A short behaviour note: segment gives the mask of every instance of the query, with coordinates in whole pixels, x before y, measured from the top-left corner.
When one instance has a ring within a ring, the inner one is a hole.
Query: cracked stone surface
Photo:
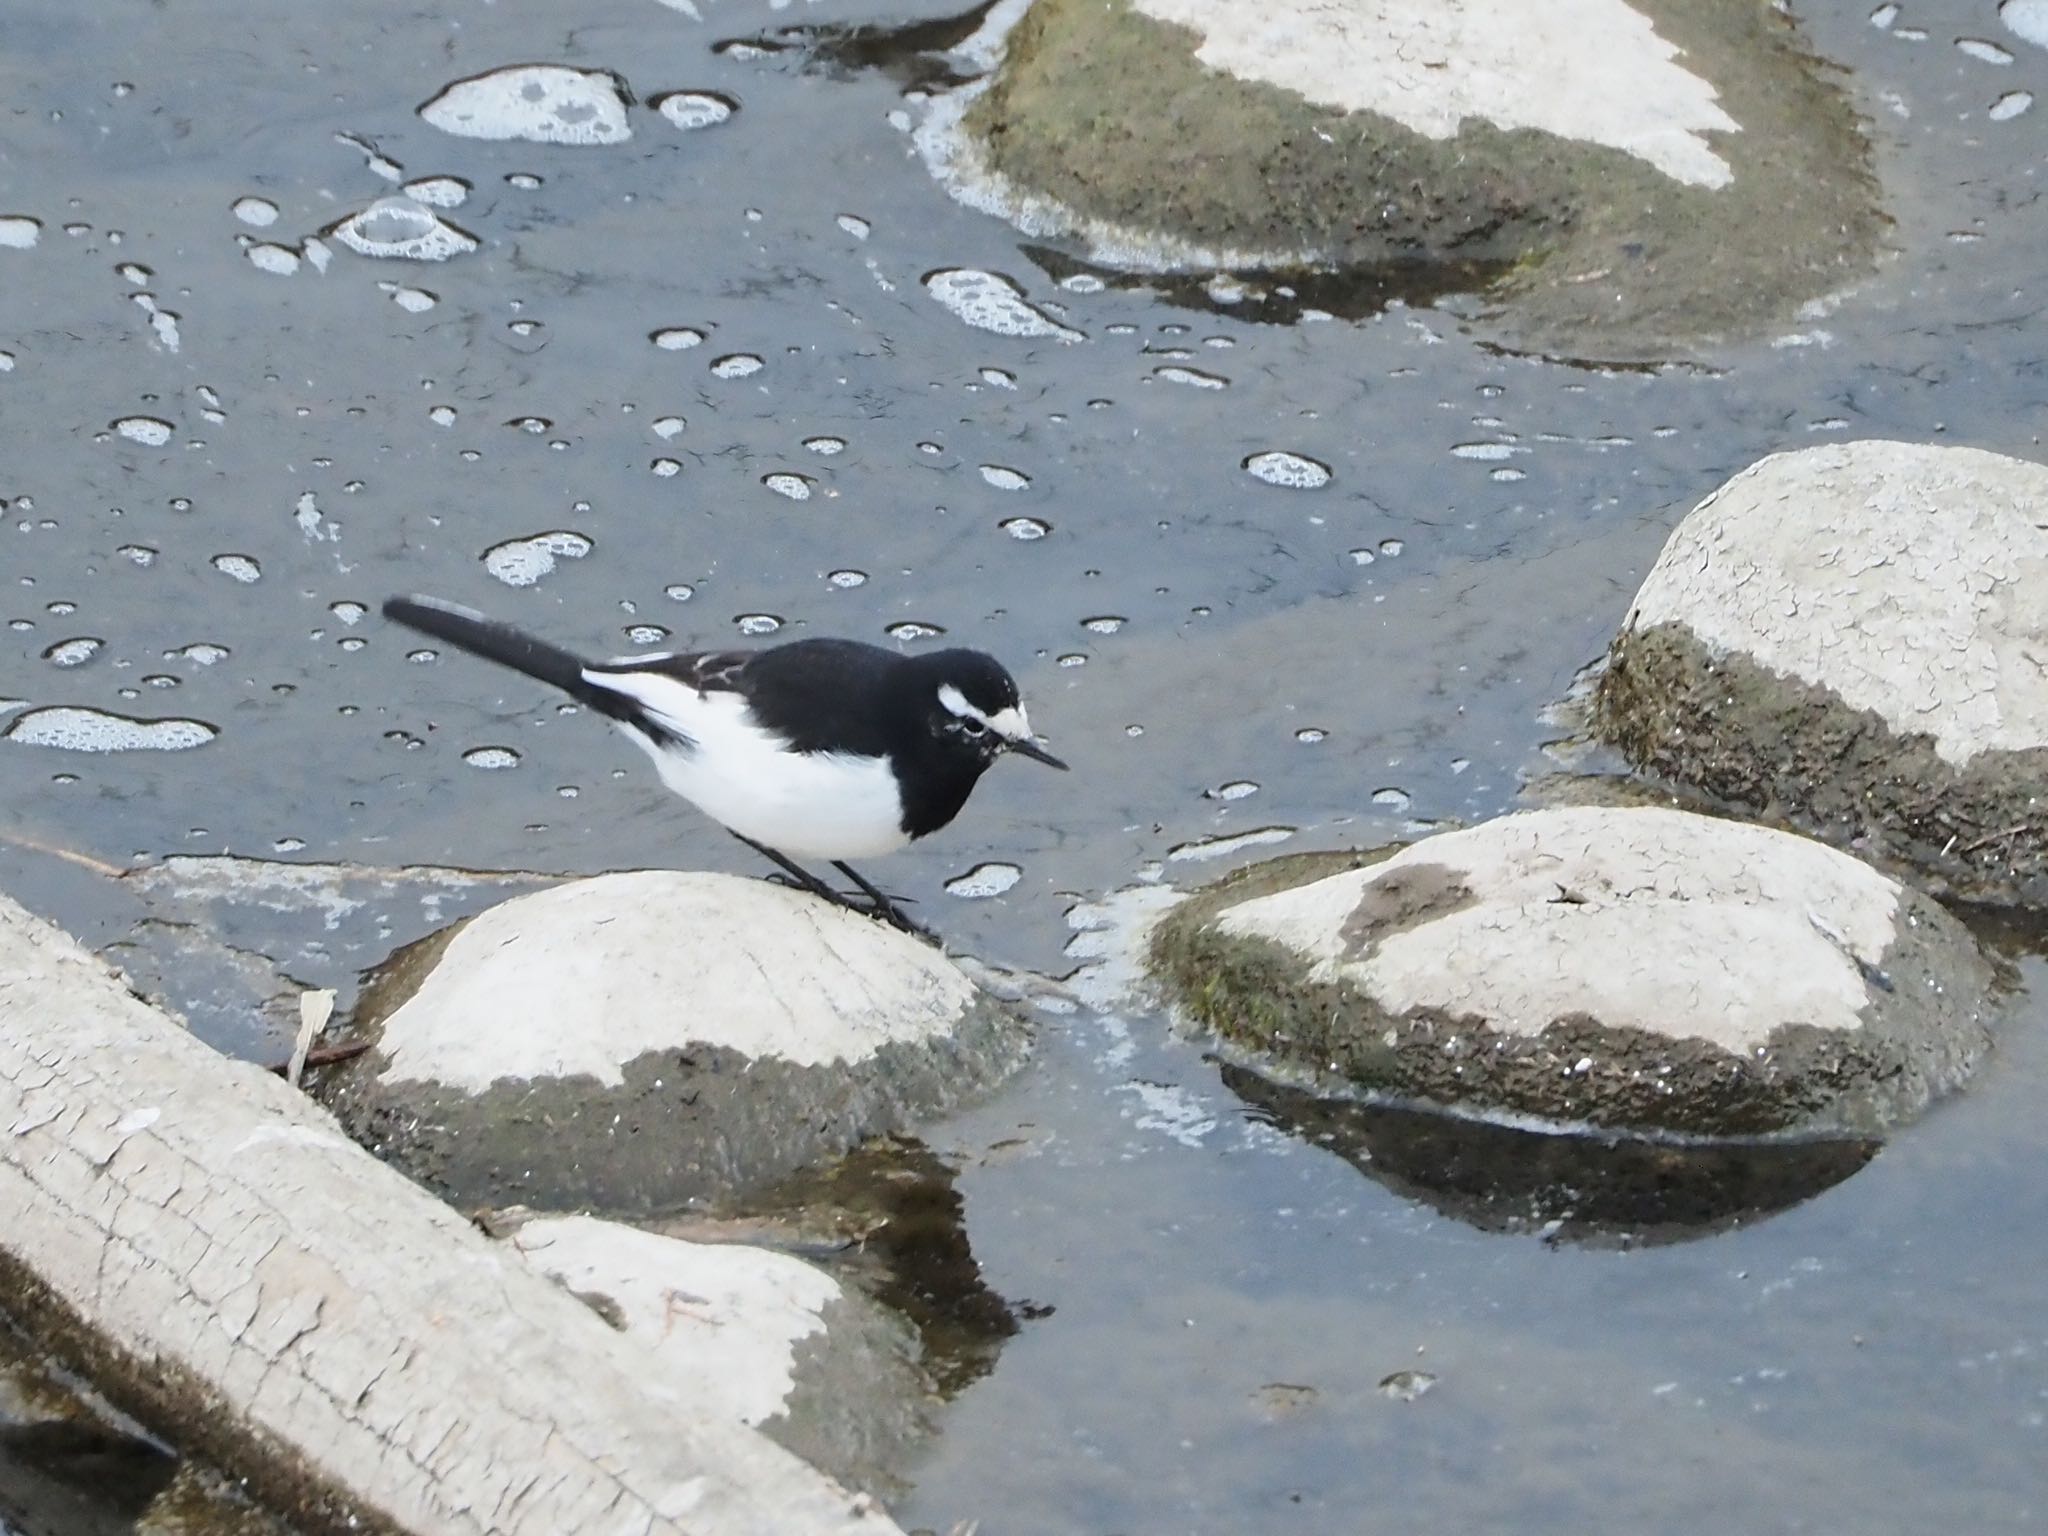
[[[598,877],[519,897],[400,953],[365,992],[356,1027],[377,1041],[372,1052],[331,1074],[321,1089],[360,1138],[448,1197],[469,1203],[590,1206],[617,1213],[647,1213],[732,1197],[943,1110],[1000,1079],[1024,1057],[1025,1028],[934,948],[860,915],[763,882],[713,874],[649,871]]]
[[[1771,456],[1748,468],[1703,500],[1676,529],[1637,596],[1597,693],[1597,727],[1639,766],[1751,808],[1776,808],[1817,833],[1919,865],[1961,895],[2035,901],[2048,886],[2048,825],[2037,800],[2048,758],[2048,467],[1971,449],[1862,440]]]
[[[587,1216],[537,1216],[520,1223],[506,1239],[528,1263],[601,1311],[643,1351],[646,1364],[704,1410],[761,1431],[835,1477],[877,1493],[890,1489],[907,1447],[922,1431],[927,1384],[916,1362],[917,1347],[908,1325],[815,1266],[790,1255],[742,1243],[689,1241]]]
[[[479,1532],[893,1532],[888,1517],[782,1450],[645,1372],[641,1349],[454,1212],[352,1145],[322,1110],[262,1070],[223,1059],[126,991],[106,968],[62,934],[0,897],[0,1295],[128,1410],[243,1478],[302,1531]]]
[[[1202,38],[1194,56],[1214,69],[1294,90],[1310,100],[1345,111],[1376,111],[1432,138],[1451,138],[1469,116],[1506,128],[1535,128],[1624,150],[1680,181],[1720,186],[1733,175],[1703,135],[1740,131],[1740,125],[1719,107],[1713,85],[1676,61],[1680,50],[1659,34],[1650,18],[1621,0],[1555,0],[1539,9],[1474,1],[1448,7],[1439,0],[1377,0],[1365,5],[1267,3],[1253,8],[1219,0],[1132,0],[1139,13],[1190,28]],[[1617,92],[1614,82],[1627,78],[1637,89]]]
[[[1231,1039],[1289,1070],[1462,1108],[1624,1129],[1710,1135],[1786,1131],[1874,1134],[1902,1122],[1964,1077],[1988,1041],[1981,1013],[1990,971],[1967,934],[1931,901],[1824,845],[1784,833],[1666,809],[1573,808],[1526,813],[1427,839],[1382,860],[1261,893],[1241,878],[1196,899],[1164,924],[1155,952],[1180,1001]],[[1290,866],[1295,881],[1314,873],[1314,864]]]

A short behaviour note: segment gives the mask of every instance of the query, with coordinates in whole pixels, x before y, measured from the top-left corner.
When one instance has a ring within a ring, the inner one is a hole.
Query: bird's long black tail
[[[390,598],[381,607],[385,618],[543,682],[608,715],[621,716],[633,713],[632,704],[613,691],[595,686],[584,677],[585,661],[572,653],[472,610],[431,597],[415,596]]]

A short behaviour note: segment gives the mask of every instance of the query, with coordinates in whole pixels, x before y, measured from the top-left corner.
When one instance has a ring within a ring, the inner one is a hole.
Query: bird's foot
[[[868,899],[867,907],[856,907],[906,933],[936,943],[937,936],[902,910],[900,903],[911,900],[884,892],[844,862],[834,860],[834,868],[853,882]]]
[[[932,930],[913,919],[897,903],[898,899],[893,898],[880,903],[850,904],[853,910],[860,911],[878,920],[886,922],[900,931],[915,937],[937,942],[937,936]]]

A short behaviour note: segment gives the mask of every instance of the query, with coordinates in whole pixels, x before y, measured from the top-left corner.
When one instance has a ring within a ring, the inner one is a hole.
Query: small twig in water
[[[2007,839],[2029,830],[2029,823],[2022,822],[2000,831],[1986,835],[1963,846],[1960,852],[1967,855],[1992,843]]]
[[[324,1067],[352,1059],[370,1050],[375,1042],[368,1039],[359,1039],[311,1049],[306,1054],[304,1066],[310,1068]],[[285,1076],[289,1066],[288,1062],[267,1063],[265,1069],[274,1075]]]

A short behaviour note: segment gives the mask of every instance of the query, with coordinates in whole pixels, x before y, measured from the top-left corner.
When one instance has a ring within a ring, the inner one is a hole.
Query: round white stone
[[[1960,767],[1984,752],[2048,746],[2048,468],[1974,449],[1863,440],[1774,455],[1751,466],[1701,502],[1676,529],[1634,602],[1632,623],[1640,630],[1667,623],[1683,626],[1713,651],[1738,654],[1772,671],[1832,690],[1853,709],[1874,711],[1901,735],[1926,734],[1943,760]]]
[[[383,1085],[421,1081],[479,1094],[500,1081],[586,1076],[609,1088],[624,1084],[623,1067],[650,1053],[696,1043],[808,1066],[861,1062],[889,1044],[934,1042],[950,1034],[977,997],[970,981],[936,950],[861,915],[755,880],[703,873],[644,871],[579,881],[510,900],[478,916],[457,933],[418,989],[382,1025]]]
[[[1220,916],[1223,931],[1273,941],[1311,961],[1311,980],[1351,982],[1393,1015],[1423,1008],[1479,1017],[1498,1034],[1538,1035],[1558,1019],[1583,1014],[1606,1026],[1705,1040],[1737,1054],[1762,1046],[1788,1018],[1842,1031],[1858,1029],[1869,997],[1864,968],[1878,965],[1894,938],[1901,887],[1854,859],[1812,841],[1772,830],[1657,808],[1573,808],[1524,813],[1417,843],[1379,864],[1244,902]],[[1420,866],[1448,870],[1472,899],[1383,937],[1361,957],[1347,932],[1362,898]]]

